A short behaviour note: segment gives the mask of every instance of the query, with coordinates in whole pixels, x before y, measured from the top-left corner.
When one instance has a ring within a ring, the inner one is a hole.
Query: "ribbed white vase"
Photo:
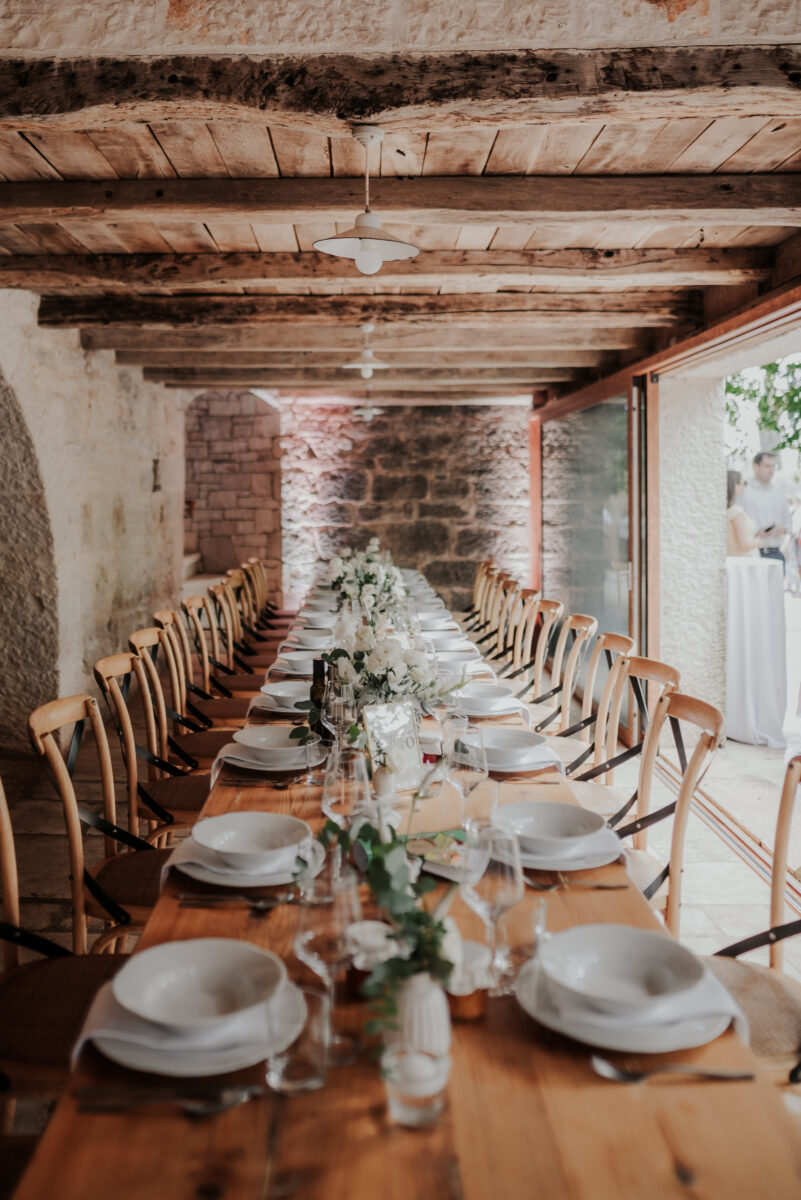
[[[451,1026],[449,1009],[445,990],[428,973],[422,972],[411,977],[402,987],[398,996],[398,1030],[393,1033],[392,1041],[401,1043],[414,1050],[434,1055],[446,1054],[450,1048],[451,1038]]]

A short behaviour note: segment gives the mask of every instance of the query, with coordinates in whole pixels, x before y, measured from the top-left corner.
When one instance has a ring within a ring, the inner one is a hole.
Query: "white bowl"
[[[442,601],[436,602],[429,600],[423,600],[421,601],[413,601],[417,613],[418,619],[423,620],[432,617],[437,617],[449,615]]]
[[[235,742],[244,747],[259,761],[272,766],[288,769],[306,763],[306,751],[297,738],[290,738],[292,729],[284,725],[250,726],[233,731],[232,737]],[[310,739],[315,743],[319,742],[319,735],[313,734]]]
[[[311,649],[325,650],[333,645],[334,631],[329,626],[312,629],[293,629],[290,636],[301,646]]]
[[[496,710],[508,708],[514,696],[514,688],[509,685],[474,681],[466,684],[458,690],[459,706],[470,715],[474,714],[491,713]]]
[[[455,651],[474,648],[474,644],[469,641],[461,631],[451,630],[447,631],[433,631],[427,636],[436,652]]]
[[[335,610],[335,602],[331,594],[324,594],[320,595],[308,596],[304,602],[303,607],[304,611],[309,610],[317,612],[322,611],[330,612]]]
[[[429,615],[420,619],[421,632],[425,635],[442,631],[447,631],[456,633],[460,632],[458,626],[453,620],[449,614],[443,615]]]
[[[497,809],[492,822],[515,833],[524,852],[545,855],[553,853],[563,854],[582,853],[586,846],[606,824],[602,816],[573,804],[533,800],[514,802]]]
[[[306,681],[286,679],[266,684],[261,687],[260,692],[274,700],[277,707],[289,709],[294,707],[296,702],[309,700],[310,693],[310,684]],[[306,710],[298,710],[299,715],[304,715]]]
[[[145,1019],[176,1030],[210,1027],[240,1013],[262,1005],[271,998],[288,976],[280,958],[246,941],[220,938],[200,938],[187,941],[166,942],[135,954],[127,960],[112,982],[114,996],[121,1006]]]
[[[315,629],[330,628],[332,621],[336,618],[336,614],[330,611],[319,611],[303,610],[298,615],[299,621],[304,628]]]
[[[445,665],[475,662],[481,659],[480,651],[476,647],[472,646],[467,649],[450,649],[437,651],[435,655],[437,661]]]
[[[314,658],[319,656],[314,651],[307,649],[295,651],[288,650],[281,653],[273,665],[276,671],[286,671],[300,675],[312,676],[314,668]]]
[[[306,823],[294,817],[272,813],[246,811],[228,813],[200,820],[192,827],[191,837],[197,844],[214,853],[222,864],[236,871],[261,871],[268,875],[292,869],[302,846],[308,845],[311,839],[311,831]]]
[[[523,729],[499,727],[482,729],[481,738],[486,755],[488,768],[501,770],[525,762],[534,748],[544,743],[545,739],[542,735]],[[466,741],[477,740],[479,735],[468,733],[465,737]]]
[[[677,996],[699,983],[705,970],[697,958],[668,935],[617,924],[594,924],[574,927],[545,940],[537,958],[555,1001],[592,1008],[625,1016],[645,1011],[656,1004]]]

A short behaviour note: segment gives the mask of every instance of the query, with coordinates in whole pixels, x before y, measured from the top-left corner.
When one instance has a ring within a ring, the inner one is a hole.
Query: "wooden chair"
[[[73,917],[73,946],[76,953],[85,954],[88,948],[87,917],[93,917],[105,922],[107,930],[92,947],[93,953],[106,949],[128,933],[144,925],[161,891],[161,873],[169,851],[155,849],[148,840],[142,840],[117,825],[116,798],[111,757],[103,723],[96,700],[88,695],[77,695],[56,700],[39,707],[29,717],[28,726],[33,745],[61,799],[68,837]],[[78,802],[71,777],[87,721],[93,735],[102,791],[103,817]],[[106,857],[92,868],[86,867],[82,827],[95,829],[104,835]],[[66,754],[62,754],[58,741],[70,731]]]
[[[179,614],[173,610],[159,610],[153,614],[156,625],[165,631],[169,641],[175,666],[177,694],[181,701],[181,714],[209,728],[213,725],[230,728],[242,727],[249,708],[249,699],[241,697],[212,697],[211,693],[195,682],[195,663],[187,630]],[[202,646],[206,653],[206,674],[208,678],[208,656],[203,636]]]
[[[271,622],[276,623],[294,618],[297,614],[295,610],[291,610],[284,608],[271,599],[266,561],[257,557],[251,557],[241,568],[250,582],[255,600],[258,620],[265,622],[268,626]]]
[[[463,624],[463,629],[467,632],[475,633],[484,632],[488,628],[499,591],[502,587],[505,579],[505,573],[494,565],[488,568],[483,586],[480,590],[477,613],[466,618]]]
[[[157,731],[157,744],[148,748],[162,759],[168,762],[178,758],[183,765],[191,770],[208,770],[222,747],[231,740],[231,730],[203,729],[178,711],[182,703],[178,665],[173,660],[172,648],[165,630],[155,627],[136,630],[129,639],[129,649],[140,657],[145,668],[156,715]],[[155,660],[160,648],[168,668],[173,704],[171,708],[167,703]],[[173,734],[167,729],[167,717],[172,721]]]
[[[520,697],[527,704],[535,729],[540,733],[551,727],[553,733],[569,727],[571,723],[570,715],[573,696],[578,679],[582,656],[597,630],[597,621],[594,617],[581,614],[571,614],[563,620],[554,652],[550,674],[550,688],[545,693],[536,691],[537,679],[535,670],[535,679],[530,687],[524,688]],[[546,650],[544,646],[540,664],[544,667]],[[567,648],[569,639],[573,640],[568,652]]]
[[[521,678],[527,681],[517,694],[520,698],[531,692],[538,694],[542,691],[544,674],[548,651],[554,631],[564,614],[564,606],[559,602],[536,596],[533,601],[527,601],[527,619],[519,631],[520,643],[515,645],[514,655],[520,659],[520,664],[498,671],[498,678],[505,682]]]
[[[517,621],[517,616],[521,607],[519,600],[521,589],[520,585],[513,577],[508,576],[501,590],[501,601],[496,621],[484,635],[477,639],[477,644],[484,644],[484,657],[492,662],[505,660],[511,652]]]
[[[233,698],[236,692],[256,694],[260,683],[260,677],[252,670],[246,673],[243,686],[236,686],[237,672],[229,666],[227,647],[220,633],[218,605],[209,592],[205,597],[199,595],[186,598],[182,603],[189,629],[190,639],[195,645],[203,689],[208,693],[216,693],[222,698]]]
[[[595,767],[613,757],[617,746],[619,721],[619,711],[613,724],[610,720],[622,677],[627,671],[629,657],[634,649],[634,640],[624,635],[604,633],[596,639],[588,665],[584,688],[581,717],[579,721],[550,736],[550,745],[567,765],[568,774],[578,771],[589,758]],[[602,657],[606,657],[608,672],[595,714],[592,709],[594,687]],[[594,734],[589,735],[594,726]]]
[[[159,723],[144,663],[138,654],[127,652],[100,659],[94,666],[94,676],[106,701],[120,739],[126,772],[129,831],[139,836],[142,818],[147,822],[147,833],[154,834],[159,827],[168,832],[175,825],[192,825],[197,818],[208,796],[209,780],[206,774],[188,773],[160,756]],[[145,727],[145,745],[140,745],[137,741],[130,710],[130,687],[136,682]],[[147,780],[140,779],[139,760],[147,763]],[[163,724],[166,729],[166,715]]]
[[[784,940],[801,932],[801,919],[785,923],[785,885],[787,873],[789,840],[795,803],[801,778],[801,754],[788,761],[781,795],[775,834],[770,903],[770,928],[732,944],[704,961],[736,999],[748,1019],[751,1032],[751,1046],[759,1056],[774,1058],[774,1066],[784,1070],[779,1082],[786,1083],[786,1068],[796,1068],[801,1052],[801,985],[783,972]],[[739,961],[738,955],[769,946],[769,966]],[[794,1075],[790,1082],[800,1082]]]
[[[476,572],[473,587],[471,608],[462,615],[462,621],[469,623],[477,619],[481,610],[482,597],[491,577],[491,573],[494,567],[493,560],[489,559],[480,563]]]
[[[571,787],[580,803],[619,823],[636,805],[636,817],[646,816],[650,807],[653,759],[644,753],[650,734],[658,746],[666,714],[656,706],[663,695],[677,690],[680,682],[679,672],[674,668],[657,660],[629,655],[621,661],[612,694],[608,699],[607,738],[602,760],[571,778]],[[642,723],[643,737],[630,747],[618,753],[620,718],[623,703],[629,691],[633,692]],[[637,784],[633,792],[626,788],[614,786],[614,768],[638,756],[640,760]],[[639,848],[646,848],[641,838]]]
[[[125,958],[112,954],[75,955],[58,944],[21,928],[17,868],[10,814],[3,785],[0,780],[0,884],[2,888],[2,917],[0,937],[3,941],[3,967],[0,978],[0,1071],[7,1081],[0,1111],[7,1126],[13,1117],[13,1097],[25,1094],[50,1094],[65,1087],[70,1069],[70,1054],[92,1000],[101,986],[117,971]],[[20,948],[30,950],[43,957],[21,964]]]

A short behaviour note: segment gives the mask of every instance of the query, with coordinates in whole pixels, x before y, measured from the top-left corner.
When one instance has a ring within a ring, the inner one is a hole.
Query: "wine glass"
[[[324,984],[329,1000],[331,1027],[328,1062],[333,1066],[351,1063],[358,1057],[358,1041],[353,1035],[336,1030],[335,1019],[336,981],[350,959],[347,934],[349,926],[361,919],[361,908],[356,875],[352,871],[344,870],[332,881],[326,881],[318,887],[316,879],[310,882],[298,911],[296,931],[293,946],[296,957],[316,974]]]
[[[469,830],[476,824],[470,815],[469,806],[471,793],[488,778],[487,761],[480,729],[467,725],[462,729],[461,718],[460,728],[451,741],[443,745],[443,756],[447,776],[458,793],[462,803],[463,813],[463,827]]]
[[[459,697],[457,689],[461,676],[450,668],[444,667],[438,667],[435,672],[437,691],[427,706],[442,726],[445,720],[456,712],[459,706]]]
[[[348,828],[354,816],[369,811],[371,802],[371,790],[366,756],[360,751],[349,748],[340,748],[336,753],[332,750],[326,768],[322,797],[322,810],[324,814],[342,828]]]
[[[525,894],[518,840],[514,835],[489,826],[477,832],[476,837],[469,842],[465,852],[465,877],[461,889],[464,900],[483,920],[488,930],[491,955],[491,966],[494,984],[491,994],[495,996],[509,994],[512,989],[511,982],[504,984],[503,979],[509,968],[509,948],[499,942],[498,923],[503,914],[520,902]]]

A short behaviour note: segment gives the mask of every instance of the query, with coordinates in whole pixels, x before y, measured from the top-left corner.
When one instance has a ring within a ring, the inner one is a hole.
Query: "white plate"
[[[245,888],[275,886],[290,884],[294,881],[294,869],[268,875],[261,875],[231,871],[221,867],[218,871],[198,862],[175,862],[174,867],[189,877],[201,882],[223,887]],[[322,867],[325,853],[320,843],[313,841],[311,848],[311,871],[313,876],[317,875]]]
[[[283,707],[267,702],[268,697],[260,698],[255,697],[251,703],[251,710],[298,718],[307,719],[309,710],[292,707]]]
[[[550,1003],[547,984],[536,962],[532,960],[523,967],[518,977],[516,995],[518,1002],[525,1012],[547,1028],[589,1045],[604,1049],[635,1053],[665,1053],[697,1047],[713,1041],[731,1025],[732,1014],[702,1015],[660,1025],[638,1025],[630,1016],[624,1021],[594,1021],[592,1013],[561,1013]]]
[[[562,854],[566,852],[573,856],[593,849],[594,838],[607,826],[602,816],[578,805],[538,800],[522,800],[504,806],[493,814],[494,823],[511,829],[518,839],[522,851],[537,854]]]
[[[523,867],[540,870],[573,871],[593,869],[616,861],[624,852],[624,847],[613,831],[606,829],[598,834],[598,850],[578,856],[537,855],[521,851],[520,857]]]
[[[190,836],[193,843],[202,847],[218,859],[223,866],[235,870],[279,871],[288,867],[292,868],[299,849],[311,843],[312,831],[306,823],[291,815],[256,811],[234,811],[200,819],[191,827]]]
[[[308,765],[317,766],[323,763],[327,757],[329,747],[321,747],[317,756],[312,760],[311,764],[300,758],[295,764],[280,767],[272,764],[267,764],[260,760],[246,757],[244,750],[235,754],[230,752],[222,755],[222,760],[230,765],[247,770],[257,771],[268,775],[277,774],[292,774],[306,769]]]
[[[242,753],[246,757],[273,767],[290,770],[298,764],[306,765],[306,746],[301,746],[299,738],[295,736],[299,731],[282,724],[280,725],[250,726],[232,731],[232,739],[238,747],[237,754]],[[319,735],[312,734],[310,740],[319,743]]]
[[[524,706],[518,701],[508,706],[502,707],[497,707],[490,710],[485,708],[479,709],[467,706],[461,698],[459,701],[458,713],[465,715],[473,719],[487,719],[499,717],[519,715],[524,710]]]
[[[132,1069],[167,1076],[187,1078],[220,1074],[249,1067],[285,1050],[295,1041],[305,1024],[307,1008],[302,992],[292,982],[286,982],[280,989],[268,1006],[276,1033],[274,1038],[261,1044],[253,1043],[216,1049],[193,1047],[191,1051],[168,1050],[162,1047],[153,1048],[108,1037],[98,1037],[93,1039],[96,1046],[113,1062]]]

